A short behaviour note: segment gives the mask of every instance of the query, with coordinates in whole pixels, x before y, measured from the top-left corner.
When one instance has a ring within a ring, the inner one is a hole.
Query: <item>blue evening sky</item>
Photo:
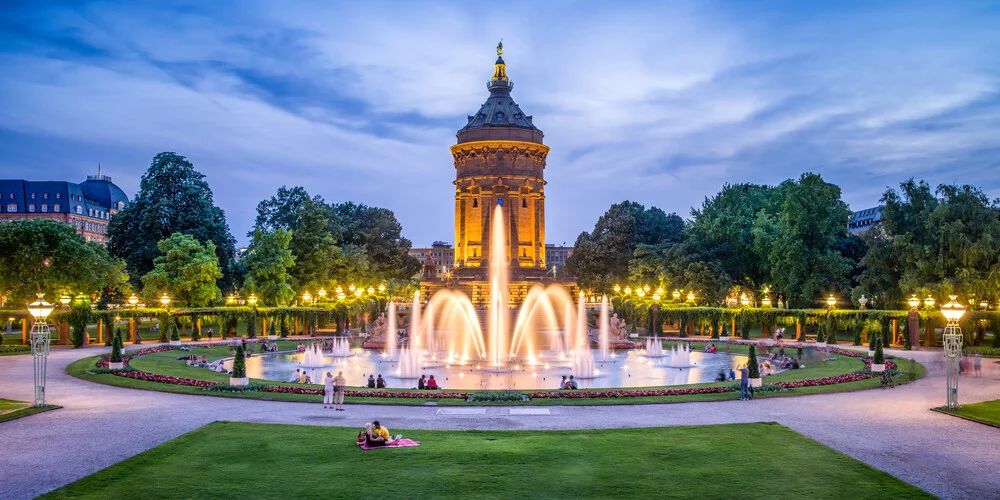
[[[853,210],[875,206],[882,191],[913,175],[937,183],[972,183],[995,198],[1000,192],[1000,4],[994,2],[446,2],[216,1],[176,2],[80,1],[62,3],[6,0],[0,10],[0,178],[82,180],[100,165],[132,197],[152,156],[163,150],[184,154],[206,175],[237,239],[244,244],[258,203],[282,185],[301,185],[333,202],[350,200],[393,209],[416,246],[453,238],[453,167],[449,150],[457,130],[485,99],[497,41],[502,37],[515,99],[543,131],[551,150],[546,171],[548,243],[570,243],[613,203],[627,198],[685,215],[728,182],[775,183],[811,170],[840,185]]]

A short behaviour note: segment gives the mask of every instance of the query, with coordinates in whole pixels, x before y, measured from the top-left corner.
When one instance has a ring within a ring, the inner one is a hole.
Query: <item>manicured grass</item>
[[[59,406],[52,405],[42,408],[35,408],[29,407],[30,403],[26,402],[4,399],[0,399],[0,422],[3,422],[46,411],[59,408]]]
[[[430,431],[389,429],[421,442],[421,447],[362,451],[353,443],[358,429],[218,422],[184,435],[57,490],[40,498],[317,498],[653,498],[933,498],[925,492],[777,424],[767,423],[660,428],[571,431]]]
[[[995,400],[978,403],[962,405],[960,409],[956,410],[941,410],[945,412],[980,422],[1000,427],[1000,400]]]
[[[77,360],[66,369],[69,374],[89,381],[130,388],[220,397],[320,403],[322,396],[263,392],[234,393],[208,392],[198,388],[137,380],[113,375],[89,373],[98,357]],[[737,400],[738,392],[725,393],[621,398],[538,398],[525,402],[473,403],[478,406],[528,406],[638,404]],[[219,382],[228,382],[228,376],[201,368],[188,366],[175,359],[182,355],[183,351],[166,351],[134,358],[131,366],[151,373]],[[820,378],[840,375],[857,371],[864,365],[855,358],[834,356],[826,361],[808,360],[806,369],[790,370],[764,379],[766,383]],[[757,393],[757,398],[783,397],[834,392],[843,392],[877,388],[880,384],[878,378],[855,382],[793,389],[782,392]],[[347,397],[346,403],[421,405],[431,401],[439,405],[470,405],[461,399]],[[205,356],[209,361],[233,355],[229,347],[196,348],[191,352]],[[918,363],[901,360],[903,371],[912,371],[912,381],[922,377],[926,370]],[[673,386],[669,388],[689,388],[733,385],[733,382]],[[731,353],[745,354],[748,348],[744,346],[731,345]],[[269,385],[284,386],[302,386],[278,381],[259,380]],[[292,349],[299,341],[278,342],[281,349]],[[897,383],[905,383],[911,376],[897,376]],[[367,388],[351,387],[356,390],[367,391]],[[794,350],[789,350],[788,355],[795,355]],[[537,391],[524,390],[528,393]]]

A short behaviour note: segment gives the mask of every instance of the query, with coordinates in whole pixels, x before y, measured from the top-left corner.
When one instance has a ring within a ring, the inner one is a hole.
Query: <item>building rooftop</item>
[[[514,83],[507,78],[505,62],[502,58],[502,42],[497,47],[498,56],[495,63],[494,77],[486,84],[491,94],[476,114],[468,116],[468,123],[458,132],[460,133],[472,130],[497,127],[506,128],[516,128],[542,132],[532,122],[532,116],[525,114],[510,96]]]

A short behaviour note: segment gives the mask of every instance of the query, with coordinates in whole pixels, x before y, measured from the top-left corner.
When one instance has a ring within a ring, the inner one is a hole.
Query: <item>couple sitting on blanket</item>
[[[391,436],[388,429],[380,425],[379,421],[374,421],[365,425],[365,430],[359,433],[357,439],[357,444],[365,444],[370,447],[385,446],[393,443],[401,438],[401,435]]]

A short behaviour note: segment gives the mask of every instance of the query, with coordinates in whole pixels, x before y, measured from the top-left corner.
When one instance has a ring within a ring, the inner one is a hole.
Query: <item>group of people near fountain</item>
[[[378,374],[377,380],[374,375],[375,374],[370,374],[367,381],[367,388],[387,388],[386,381],[383,377],[382,374]]]
[[[418,381],[418,385],[417,388],[421,390],[427,389],[432,390],[441,389],[434,377],[434,375],[430,375],[429,380],[426,375],[421,375],[421,377]]]
[[[562,378],[559,389],[564,390],[572,390],[579,389],[578,384],[573,375],[567,376],[563,375]]]
[[[339,371],[336,377],[332,376],[332,372],[327,372],[324,382],[324,408],[336,409],[334,411],[344,411],[343,405],[346,388],[346,380],[343,375],[343,371]]]

